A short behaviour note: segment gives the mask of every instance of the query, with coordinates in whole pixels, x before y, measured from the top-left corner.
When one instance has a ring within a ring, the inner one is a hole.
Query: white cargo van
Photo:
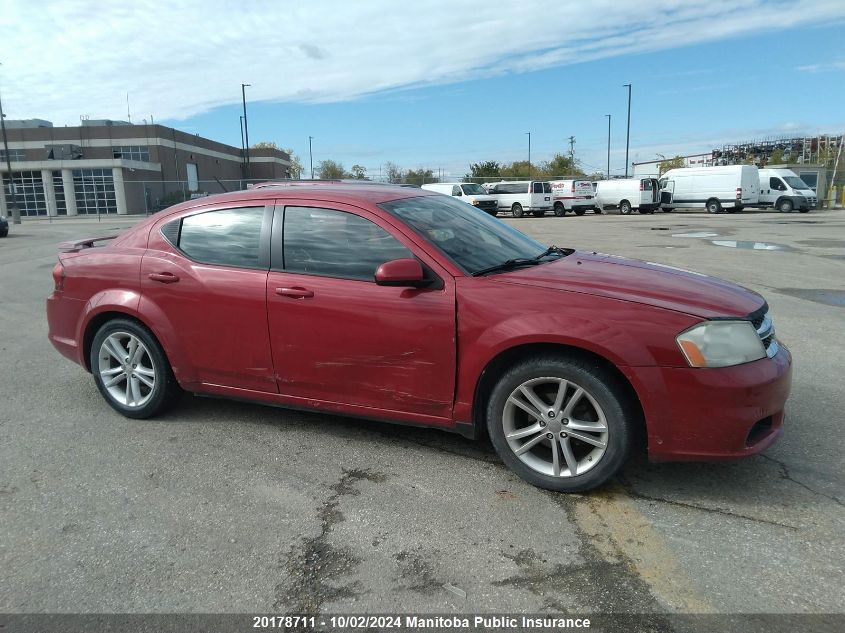
[[[612,208],[618,208],[621,214],[627,215],[636,209],[640,214],[653,213],[659,206],[659,189],[658,180],[654,178],[632,178],[630,179],[615,179],[599,181],[596,196],[596,203],[603,211]]]
[[[760,184],[759,206],[774,208],[782,212],[790,212],[796,209],[802,212],[807,212],[817,204],[816,193],[790,169],[764,168],[759,170]]]
[[[527,212],[540,217],[552,208],[550,183],[539,181],[503,181],[494,183],[489,183],[485,185],[489,194],[496,197],[499,211],[511,211],[514,217],[521,217]]]
[[[679,208],[703,208],[712,213],[719,213],[725,210],[732,213],[740,211],[746,206],[758,205],[760,182],[758,168],[752,165],[730,165],[724,166],[693,168],[681,168],[669,170],[660,179],[660,207],[665,210]]]
[[[553,200],[553,209],[556,216],[563,216],[567,211],[571,211],[580,216],[590,209],[598,213],[602,212],[596,207],[592,183],[587,180],[559,180],[550,182]]]
[[[491,215],[497,215],[497,209],[498,203],[496,198],[488,194],[486,190],[480,185],[475,183],[433,183],[429,184],[423,184],[420,188],[457,197],[463,201],[476,207],[486,212]]]

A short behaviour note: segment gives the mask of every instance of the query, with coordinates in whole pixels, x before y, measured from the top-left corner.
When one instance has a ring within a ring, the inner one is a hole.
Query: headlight
[[[477,206],[479,203],[479,201],[475,199],[473,199],[471,203],[472,205]]]
[[[766,358],[766,351],[753,325],[748,321],[708,321],[690,328],[676,337],[677,342],[691,367],[727,367]]]

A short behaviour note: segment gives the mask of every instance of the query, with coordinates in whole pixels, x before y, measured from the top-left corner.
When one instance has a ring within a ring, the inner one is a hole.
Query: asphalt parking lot
[[[796,367],[784,438],[765,454],[732,464],[630,464],[610,487],[589,495],[554,494],[535,489],[506,470],[489,445],[444,433],[188,396],[165,417],[141,422],[122,418],[104,403],[89,374],[57,354],[46,339],[45,308],[58,241],[126,228],[133,219],[27,221],[0,244],[0,612],[556,612],[839,613],[845,604],[845,453],[843,369],[845,354],[845,210],[804,214],[751,213],[711,216],[703,213],[506,219],[544,242],[624,255],[725,277],[762,293],[770,304],[778,335],[793,351]]]

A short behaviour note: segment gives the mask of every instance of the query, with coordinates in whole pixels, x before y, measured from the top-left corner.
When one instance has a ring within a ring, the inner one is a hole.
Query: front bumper
[[[792,359],[788,350],[783,345],[773,357],[733,367],[706,369],[663,367],[629,368],[637,374],[630,376],[640,397],[647,423],[649,460],[660,461],[715,460],[740,458],[758,453],[774,443],[782,433],[785,403],[791,388]]]

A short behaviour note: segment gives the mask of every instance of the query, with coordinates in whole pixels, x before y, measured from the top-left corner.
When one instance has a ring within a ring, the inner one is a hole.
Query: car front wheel
[[[487,422],[490,439],[506,465],[531,484],[550,490],[570,492],[584,491],[599,486],[618,471],[628,455],[632,440],[633,414],[618,380],[593,361],[557,357],[538,357],[517,364],[501,377],[491,393],[487,410]]]
[[[91,370],[99,391],[111,406],[126,417],[143,419],[151,417],[163,411],[175,401],[181,391],[162,348],[151,332],[137,322],[126,319],[115,319],[104,324],[94,337],[90,353]]]

